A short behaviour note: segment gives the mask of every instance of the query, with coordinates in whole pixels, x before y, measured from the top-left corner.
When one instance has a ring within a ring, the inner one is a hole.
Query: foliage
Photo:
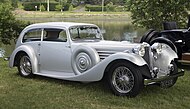
[[[162,29],[162,23],[166,21],[173,21],[177,22],[178,25],[183,28],[186,24],[187,16],[188,14],[187,9],[189,6],[189,0],[143,0],[145,1],[139,0],[126,0],[128,1],[127,3],[129,7],[132,14],[132,17],[133,23],[137,25],[138,26],[143,26],[147,28]]]
[[[98,5],[85,5],[85,10],[88,11],[102,11],[102,6]],[[105,8],[104,7],[104,9],[105,9]]]
[[[59,4],[55,6],[55,10],[57,11],[61,11],[63,8],[63,6]]]
[[[44,6],[45,5],[40,5],[40,11],[45,11],[46,10]]]
[[[10,44],[10,42],[12,39],[16,39],[19,35],[19,34],[26,25],[26,24],[20,21],[16,20],[11,11],[11,6],[7,4],[0,4],[0,28],[1,26],[0,31],[0,36],[1,42],[3,42],[5,44]]]
[[[85,0],[86,5],[87,4],[96,5],[102,5],[102,0]],[[110,3],[111,1],[113,4],[120,5],[120,3],[123,4],[121,3],[125,1],[122,0],[104,0],[104,5],[106,5]]]
[[[69,7],[69,11],[73,11],[73,5],[70,5]]]
[[[109,11],[113,11],[111,12],[115,11],[116,6],[114,6],[112,2],[108,3],[106,6],[106,10]]]
[[[18,8],[24,10],[24,7],[21,2],[18,2]]]
[[[18,8],[18,0],[10,0],[11,2],[11,6],[14,8]]]
[[[85,4],[98,5],[102,5],[102,0],[50,0],[50,3],[56,3],[54,2],[61,4],[62,5],[67,3],[74,6],[75,7],[79,5]],[[122,5],[122,7],[125,3],[125,0],[104,0],[104,5],[106,5],[110,3],[111,2],[115,5]],[[27,2],[43,2],[48,0],[20,0],[18,1]]]
[[[116,12],[123,12],[127,10],[125,6],[116,6],[115,9]]]
[[[18,8],[18,0],[0,0],[0,4],[1,3],[9,4],[11,6],[11,10],[12,9]]]
[[[47,10],[47,3],[45,2],[25,2],[23,3],[24,9],[24,10],[29,11],[35,11],[35,9],[36,11],[35,6],[37,6],[39,11],[40,5],[43,5]],[[53,3],[50,3],[50,11],[55,11],[56,8],[54,7],[60,3],[55,2],[51,2]]]
[[[70,6],[70,4],[69,3],[65,3],[64,5],[63,3],[64,11],[68,11]]]
[[[20,0],[18,1],[25,2],[43,2],[48,0],[21,0]],[[56,2],[60,0],[49,0],[51,3],[55,3]]]

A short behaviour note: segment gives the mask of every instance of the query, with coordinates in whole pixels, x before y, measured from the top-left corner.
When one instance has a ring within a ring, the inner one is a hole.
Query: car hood
[[[120,41],[122,42],[118,41],[108,41],[102,40],[104,41],[93,41],[89,42],[91,41],[78,42],[73,45],[77,46],[81,45],[85,46],[89,46],[93,48],[98,51],[110,51],[117,52],[126,51],[131,52],[133,48],[137,47],[137,46],[141,44],[139,43],[133,43],[126,41]]]

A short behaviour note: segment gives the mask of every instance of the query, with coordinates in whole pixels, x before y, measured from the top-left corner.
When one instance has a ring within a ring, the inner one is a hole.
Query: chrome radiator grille
[[[147,63],[150,67],[151,65],[150,66],[151,62],[151,48],[149,47],[145,47],[145,56],[144,54],[143,58]]]

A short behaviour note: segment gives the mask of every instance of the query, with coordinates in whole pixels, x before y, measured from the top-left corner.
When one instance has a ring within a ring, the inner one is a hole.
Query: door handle
[[[64,47],[71,48],[71,46],[69,45],[67,45]]]

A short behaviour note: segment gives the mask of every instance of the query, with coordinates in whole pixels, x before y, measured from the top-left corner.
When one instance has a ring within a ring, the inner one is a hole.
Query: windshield
[[[102,36],[98,28],[94,26],[74,26],[76,27],[72,27],[68,30],[70,31],[71,38],[73,41],[80,40],[95,40],[93,39],[97,40],[101,40],[102,38]]]

